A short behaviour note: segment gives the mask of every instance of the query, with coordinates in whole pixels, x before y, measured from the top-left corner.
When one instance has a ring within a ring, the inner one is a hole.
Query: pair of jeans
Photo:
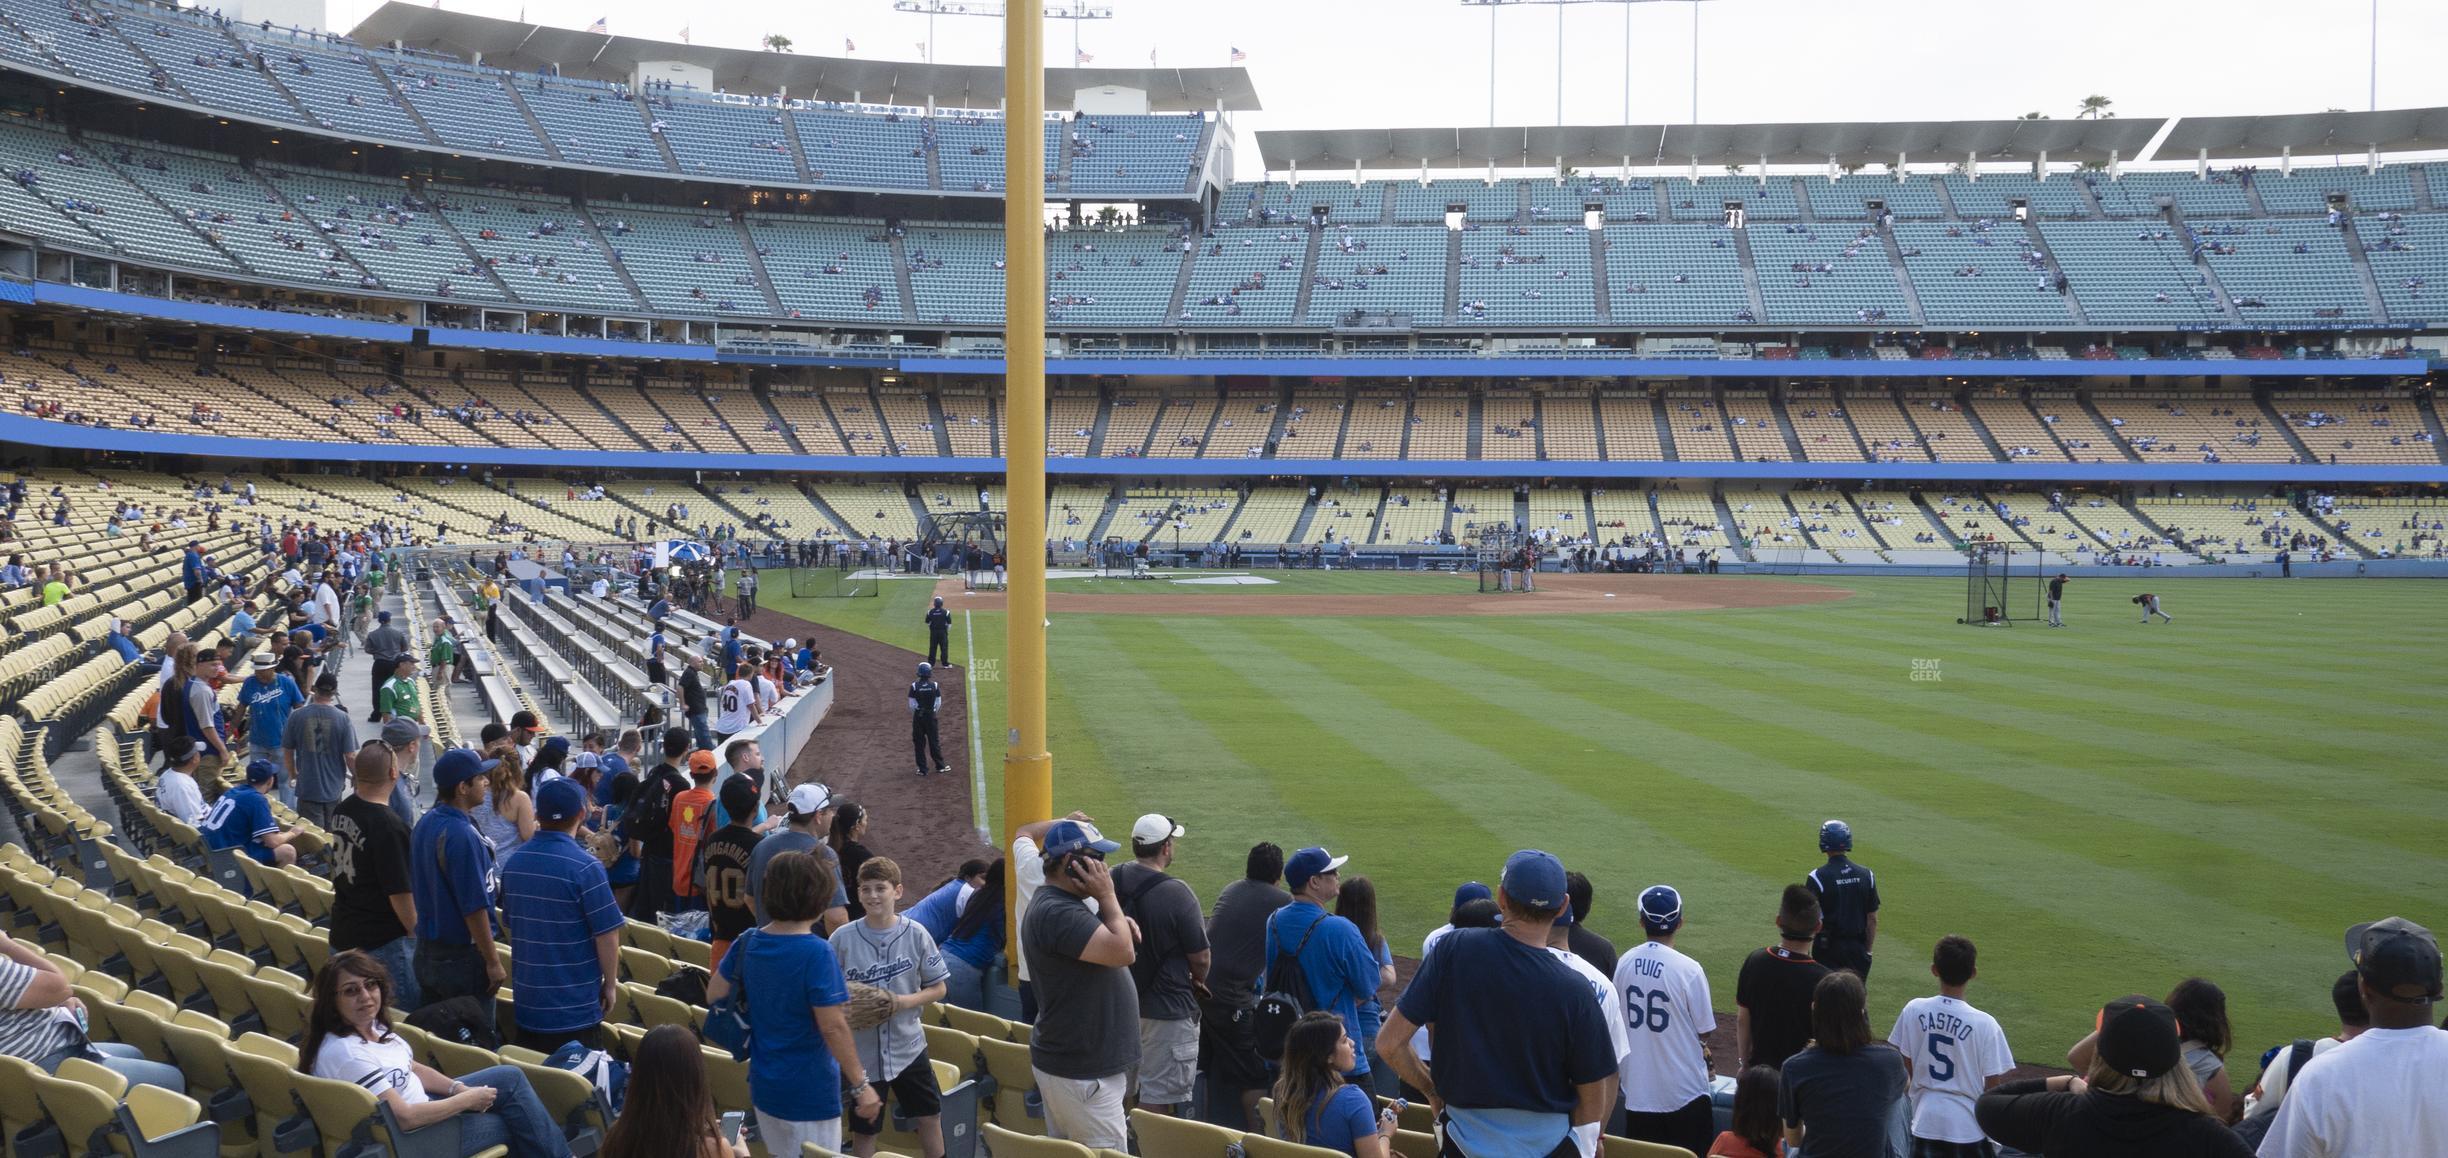
[[[424,1004],[428,1005],[463,996],[476,997],[483,1007],[483,1020],[489,1024],[496,1020],[496,987],[488,976],[482,959],[472,944],[449,944],[423,940],[415,946],[413,953],[414,971]]]
[[[378,946],[365,949],[365,953],[383,965],[389,971],[392,985],[391,1004],[400,1010],[412,1012],[422,1006],[422,988],[417,977],[415,963],[417,944],[415,937],[409,933]]]
[[[983,1012],[989,1012],[986,1002],[986,971],[951,953],[942,953],[942,958],[948,972],[945,1001],[952,1006]]]
[[[150,1085],[184,1095],[188,1088],[182,1072],[175,1066],[146,1059],[137,1047],[117,1042],[94,1042],[81,1047],[62,1050],[40,1061],[40,1067],[47,1073],[54,1073],[66,1059],[80,1057],[97,1063],[125,1078],[132,1085]]]
[[[513,1158],[570,1158],[572,1152],[557,1122],[541,1103],[523,1072],[513,1065],[499,1065],[461,1076],[457,1079],[471,1087],[489,1087],[497,1093],[489,1111],[461,1115],[461,1153],[475,1156],[494,1146],[507,1145]]]
[[[694,740],[698,748],[711,750],[716,746],[706,713],[690,713],[687,718]]]

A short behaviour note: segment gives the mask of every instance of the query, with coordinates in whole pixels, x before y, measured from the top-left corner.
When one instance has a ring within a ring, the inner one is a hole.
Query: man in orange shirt
[[[674,796],[669,821],[673,836],[672,877],[676,911],[689,911],[703,907],[703,899],[697,886],[696,853],[711,831],[714,799],[711,783],[717,772],[717,761],[712,750],[700,748],[689,755],[688,766],[692,787]]]

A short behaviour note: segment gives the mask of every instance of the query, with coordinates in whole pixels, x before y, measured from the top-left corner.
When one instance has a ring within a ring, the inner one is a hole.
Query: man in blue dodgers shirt
[[[257,759],[247,764],[245,784],[224,793],[199,825],[208,847],[214,850],[239,849],[263,865],[294,865],[298,853],[291,843],[297,833],[280,828],[263,793],[276,781],[277,769],[269,760]]]
[[[1586,983],[1546,949],[1549,930],[1568,902],[1565,870],[1553,855],[1525,849],[1508,858],[1496,897],[1504,920],[1499,929],[1456,929],[1425,959],[1378,1035],[1377,1050],[1405,1081],[1425,1093],[1441,1124],[1441,1155],[1451,1158],[1574,1158],[1582,1153],[1570,1133],[1573,1126],[1603,1121],[1615,1102],[1617,1071],[1608,1032]],[[1436,1064],[1433,1077],[1412,1049],[1411,1036],[1422,1026],[1429,1032]]]

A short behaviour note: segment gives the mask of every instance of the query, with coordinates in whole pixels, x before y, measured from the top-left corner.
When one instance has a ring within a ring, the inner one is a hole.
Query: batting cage
[[[2043,586],[2040,574],[2042,559],[2037,551],[2018,550],[2004,543],[1974,543],[1968,548],[1966,614],[1958,623],[1982,626],[2010,626],[2013,622],[2040,621],[2043,617]]]
[[[998,561],[1005,560],[1007,517],[1003,511],[939,512],[931,514],[936,533],[946,540],[950,555],[948,560],[939,561],[939,570],[956,567],[962,575],[965,590],[1003,590],[1006,584],[1007,569],[997,566]]]
[[[1529,551],[1526,537],[1510,522],[1466,523],[1462,529],[1462,537],[1472,544],[1479,592],[1483,594],[1535,591],[1535,559]]]
[[[838,562],[830,566],[796,567],[790,569],[791,594],[799,598],[842,598],[879,597],[882,586],[881,571],[857,565],[845,552]]]

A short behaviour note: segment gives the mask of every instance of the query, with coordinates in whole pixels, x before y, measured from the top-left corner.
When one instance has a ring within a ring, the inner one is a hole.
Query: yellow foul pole
[[[1004,771],[1004,849],[1020,825],[1051,817],[1051,759],[1046,734],[1046,473],[1045,314],[1043,22],[1038,4],[1014,1],[1006,6],[1005,97],[1006,148],[1005,213],[1006,268],[1005,407],[1008,512],[1006,546],[1009,579],[1006,670],[1008,726]]]

